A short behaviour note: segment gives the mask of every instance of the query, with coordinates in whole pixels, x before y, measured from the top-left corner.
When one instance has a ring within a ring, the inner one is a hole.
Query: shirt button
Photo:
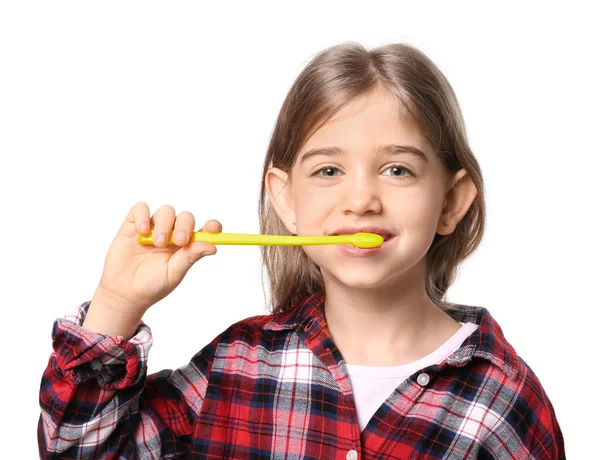
[[[426,373],[420,373],[417,378],[417,382],[422,386],[424,386],[428,384],[430,380],[430,378],[428,374]]]
[[[358,454],[356,450],[351,450],[347,452],[346,456],[346,460],[357,460],[358,458]]]

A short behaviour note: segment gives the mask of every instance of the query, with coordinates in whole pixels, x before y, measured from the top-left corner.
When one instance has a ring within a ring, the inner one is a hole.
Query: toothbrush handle
[[[343,244],[347,242],[347,236],[345,235],[324,238],[320,236],[298,236],[276,235],[250,234],[211,232],[194,232],[190,241],[203,241],[218,245],[258,245],[281,246],[317,245],[336,244]],[[152,229],[148,235],[138,235],[138,244],[153,244],[152,239]],[[168,244],[173,244],[172,235],[169,235]]]
[[[256,245],[285,246],[316,245],[332,244],[319,237],[305,236],[272,235],[254,234],[223,233],[195,232],[192,237],[192,241],[206,241],[214,244],[227,245]]]

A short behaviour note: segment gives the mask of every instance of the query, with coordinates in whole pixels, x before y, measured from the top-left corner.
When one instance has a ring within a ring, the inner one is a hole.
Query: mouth
[[[398,235],[388,234],[383,235],[378,233],[376,233],[384,238],[382,244],[376,247],[364,248],[356,246],[352,244],[341,244],[336,246],[339,251],[348,256],[355,257],[361,257],[374,256],[380,254],[387,254],[391,246],[392,248],[395,244],[394,238]],[[364,232],[367,233],[375,233],[373,232]]]
[[[343,227],[334,231],[329,235],[341,235],[345,234],[366,233],[370,233],[377,234],[383,237],[383,243],[392,239],[397,236],[390,231],[382,227],[368,226],[363,227]]]

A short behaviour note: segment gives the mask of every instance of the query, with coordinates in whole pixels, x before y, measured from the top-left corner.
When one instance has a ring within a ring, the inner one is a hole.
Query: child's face
[[[399,105],[385,92],[376,92],[355,101],[337,114],[311,136],[300,150],[291,172],[291,186],[284,187],[288,177],[285,172],[273,167],[268,178],[275,193],[283,192],[277,200],[277,212],[291,232],[300,235],[329,235],[340,227],[374,225],[388,229],[396,236],[389,247],[370,257],[352,257],[341,251],[339,245],[302,246],[306,253],[323,271],[324,276],[333,275],[357,287],[377,286],[391,281],[393,276],[400,274],[421,261],[432,242],[436,232],[449,233],[451,227],[443,227],[444,216],[440,217],[445,203],[445,195],[452,181],[450,175],[433,152],[432,148],[407,116],[399,117]],[[425,153],[426,159],[414,154],[404,153],[393,155],[376,149],[389,144],[414,147]],[[318,155],[303,159],[304,154],[316,148],[335,148],[345,150],[344,154],[332,156]],[[337,168],[319,171],[323,167]]]

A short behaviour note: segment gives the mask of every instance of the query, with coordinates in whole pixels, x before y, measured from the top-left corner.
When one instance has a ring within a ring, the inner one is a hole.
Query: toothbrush
[[[193,232],[190,242],[203,241],[218,245],[258,245],[281,246],[317,245],[336,244],[351,244],[360,248],[372,248],[381,246],[383,242],[383,237],[377,234],[361,232],[353,234],[326,236],[297,236],[277,235],[247,234],[212,232],[199,232]],[[153,244],[152,237],[152,229],[148,235],[144,235],[138,234],[138,244],[149,245]],[[171,233],[168,243],[170,245],[174,244]]]

